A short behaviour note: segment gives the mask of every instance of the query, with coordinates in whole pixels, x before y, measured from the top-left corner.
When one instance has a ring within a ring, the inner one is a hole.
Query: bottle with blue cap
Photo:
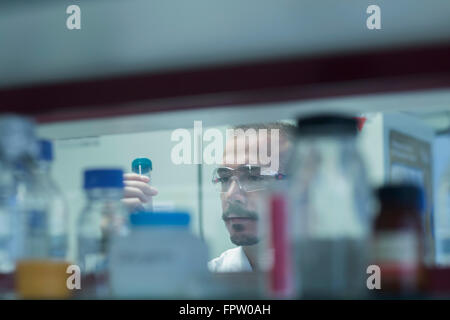
[[[31,172],[31,184],[26,195],[27,205],[20,221],[21,251],[17,261],[16,284],[17,294],[24,298],[68,298],[70,294],[65,285],[64,274],[68,266],[68,213],[66,203],[61,191],[51,177],[50,173],[51,163],[53,159],[53,148],[50,140],[38,140],[39,153]]]
[[[68,260],[68,207],[61,191],[57,184],[53,179],[51,175],[51,165],[54,157],[53,152],[53,143],[49,140],[41,139],[39,142],[39,159],[36,167],[34,173],[38,187],[43,198],[46,203],[47,211],[47,230],[46,232],[48,256],[57,259],[64,260]]]
[[[91,297],[104,298],[110,296],[110,290],[108,277],[109,265],[109,252],[111,240],[115,237],[122,237],[127,235],[129,222],[127,212],[121,201],[124,186],[123,181],[123,170],[119,169],[91,169],[84,172],[84,187],[86,194],[87,202],[80,216],[78,226],[78,261],[84,281],[83,295]]]
[[[0,298],[6,297],[7,298],[14,296],[14,276],[16,263],[18,258],[22,253],[23,234],[22,229],[21,219],[24,215],[26,208],[32,208],[36,203],[34,195],[29,192],[31,188],[31,174],[32,164],[35,159],[37,153],[35,131],[35,125],[32,119],[12,114],[0,115]]]
[[[129,235],[123,239],[114,239],[111,248],[111,285],[114,296],[120,298],[154,298],[158,299],[165,298],[205,298],[205,286],[208,282],[209,273],[207,268],[208,254],[206,244],[190,232],[190,215],[185,212],[138,212],[130,215],[131,230]]]
[[[137,158],[132,161],[132,172],[142,176],[145,176],[149,178],[149,184],[151,184],[152,162],[149,158]],[[153,209],[153,205],[151,200],[147,203],[143,204],[143,209],[146,211],[152,211]]]

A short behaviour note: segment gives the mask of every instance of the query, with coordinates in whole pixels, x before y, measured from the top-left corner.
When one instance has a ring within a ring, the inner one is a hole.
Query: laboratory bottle
[[[66,285],[67,275],[66,271],[69,266],[68,257],[68,211],[63,195],[50,175],[51,163],[53,159],[53,152],[52,143],[47,140],[38,140],[39,154],[32,166],[30,172],[24,174],[29,175],[30,183],[25,195],[26,199],[26,209],[21,220],[22,251],[17,261],[17,265],[15,281],[18,296],[24,298],[67,298],[71,295]]]
[[[14,276],[17,259],[21,252],[21,243],[20,222],[25,206],[23,194],[25,190],[30,189],[30,182],[28,175],[17,174],[19,163],[22,168],[29,165],[37,153],[37,148],[35,138],[35,125],[32,119],[13,114],[4,114],[0,116],[0,298],[15,298],[14,285]],[[32,200],[32,196],[27,198]]]
[[[84,297],[103,298],[109,298],[111,293],[109,282],[109,254],[111,242],[113,237],[123,237],[127,235],[129,228],[128,214],[121,201],[124,186],[123,181],[123,170],[114,168],[110,169],[89,169],[84,171],[84,188],[86,196],[86,204],[79,217],[77,234],[78,242],[78,265],[80,266],[82,278],[81,291],[80,295]]]
[[[49,248],[49,256],[57,259],[64,260],[68,260],[68,227],[69,219],[68,206],[61,190],[58,185],[52,177],[51,172],[52,163],[54,158],[53,143],[49,140],[39,140],[40,156],[35,172],[39,187],[47,198],[46,200],[48,204],[48,226]]]
[[[129,235],[123,239],[115,238],[111,247],[111,281],[114,297],[124,298],[167,299],[206,298],[205,294],[208,290],[208,279],[209,273],[207,268],[208,252],[206,244],[190,231],[190,215],[186,212],[138,212],[130,214],[131,229]]]
[[[416,294],[423,288],[425,275],[423,262],[424,248],[424,241],[421,215],[425,207],[424,193],[421,188],[414,185],[404,184],[394,184],[381,187],[376,192],[379,204],[379,212],[374,223],[371,256],[372,264],[380,268],[381,292],[391,294]]]
[[[355,119],[344,115],[324,114],[299,118],[294,150],[288,166],[289,186],[289,212],[291,216],[290,226],[293,239],[292,243],[297,296],[324,298],[360,298],[366,291],[366,276],[368,243],[373,219],[373,209],[372,194],[367,180],[365,167],[357,148],[357,123]]]

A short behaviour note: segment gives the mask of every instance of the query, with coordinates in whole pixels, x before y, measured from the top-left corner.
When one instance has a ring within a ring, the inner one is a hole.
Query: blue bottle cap
[[[103,188],[124,188],[123,177],[123,170],[119,169],[89,169],[84,171],[84,189]]]
[[[39,143],[40,159],[43,160],[48,161],[52,161],[53,159],[53,148],[52,143],[50,140],[42,139],[38,141],[40,142]]]
[[[185,212],[149,212],[144,211],[140,212],[137,212],[130,215],[130,221],[132,226],[181,226],[185,227],[189,226],[190,220],[190,215]]]
[[[140,174],[139,173],[145,174],[152,170],[152,162],[150,159],[146,158],[137,158],[133,160],[132,165],[132,172]],[[139,166],[141,167],[141,171],[139,171]]]

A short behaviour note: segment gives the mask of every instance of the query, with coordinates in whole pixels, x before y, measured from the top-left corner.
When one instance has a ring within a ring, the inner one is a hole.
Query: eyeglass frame
[[[221,169],[226,169],[231,171],[232,173],[229,178],[234,179],[237,183],[241,191],[243,191],[247,193],[261,191],[267,189],[267,185],[253,190],[246,190],[249,189],[245,187],[239,179],[240,178],[233,173],[243,168],[248,168],[249,173],[253,168],[259,168],[261,173],[263,167],[256,165],[252,165],[246,164],[248,165],[243,165],[236,168],[224,167],[219,167],[215,168],[213,172],[212,182],[215,186],[219,183],[224,183],[220,179],[222,178],[217,178],[217,171]],[[276,172],[272,174],[263,174],[253,175],[256,176],[261,177],[261,176],[274,178],[273,179],[274,182],[286,179],[286,175],[279,172]],[[220,193],[224,193],[228,192],[229,188],[226,191],[220,190]],[[231,182],[230,185],[231,187]]]

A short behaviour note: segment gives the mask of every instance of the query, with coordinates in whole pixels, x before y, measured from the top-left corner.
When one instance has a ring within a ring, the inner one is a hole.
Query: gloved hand
[[[124,195],[122,201],[130,212],[144,210],[143,204],[152,202],[152,197],[158,194],[157,189],[149,185],[149,178],[135,173],[125,173],[124,176]]]

